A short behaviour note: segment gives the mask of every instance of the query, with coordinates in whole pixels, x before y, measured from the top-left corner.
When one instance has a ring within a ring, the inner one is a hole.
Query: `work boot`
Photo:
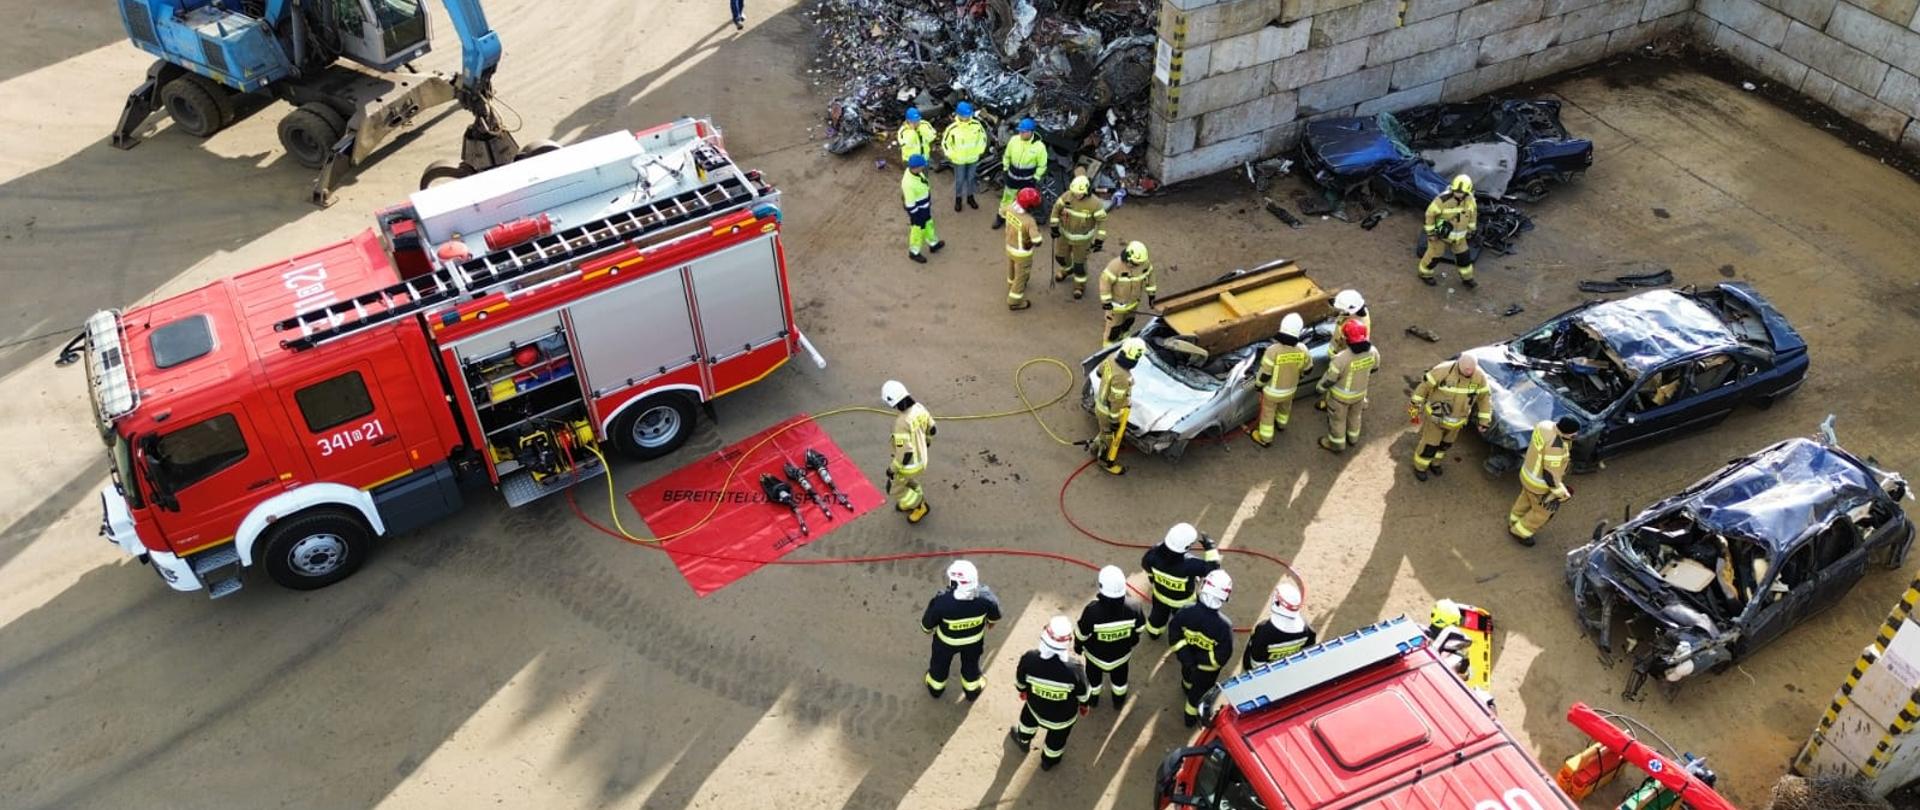
[[[1420,280],[1428,286],[1437,286],[1437,277],[1430,275],[1421,275]]]
[[[1437,460],[1431,465],[1430,470],[1431,474],[1435,476],[1441,476],[1444,472],[1443,463]]]
[[[930,511],[930,507],[927,502],[922,501],[920,505],[907,514],[907,519],[910,524],[918,524]]]
[[[1102,469],[1109,474],[1117,476],[1126,474],[1126,467],[1116,462],[1112,462],[1102,465]]]
[[[954,201],[953,209],[956,213],[962,210],[962,198],[956,197]]]
[[[1060,758],[1048,757],[1043,754],[1040,765],[1041,770],[1048,771],[1054,768],[1060,762]]]
[[[1522,537],[1516,534],[1509,533],[1517,543],[1525,547],[1531,547],[1535,546],[1536,542],[1535,538],[1531,537]]]
[[[1113,699],[1113,704],[1116,711],[1123,709],[1127,699],[1127,695],[1123,694],[1116,694]]]
[[[1197,726],[1199,721],[1199,716],[1195,713],[1189,712],[1184,714],[1183,719],[1183,723],[1186,728],[1193,728]]]
[[[1030,751],[1031,740],[1023,741],[1017,728],[1009,728],[1009,740],[1015,748],[1024,753]]]
[[[970,194],[966,198],[967,206],[971,209],[977,210],[979,207],[974,196]]]
[[[937,241],[932,243],[928,247],[929,251],[935,253],[939,252],[944,246],[944,241]]]
[[[1471,277],[1462,277],[1461,281],[1464,286],[1469,289],[1477,288],[1477,281]]]
[[[1072,292],[1072,299],[1079,300],[1083,298],[1085,293],[1085,285],[1076,282]]]
[[[909,252],[909,258],[916,263],[925,264],[927,263],[927,259],[920,253],[914,252]]]
[[[1093,693],[1086,704],[1089,709],[1097,708],[1100,700],[1100,693]]]
[[[1263,448],[1270,448],[1272,445],[1272,439],[1263,439],[1257,434],[1250,434],[1253,442]]]
[[[1415,469],[1413,474],[1418,482],[1425,482],[1429,480],[1429,474],[1427,470]]]
[[[984,687],[972,690],[963,690],[963,696],[967,702],[972,702],[976,701],[984,691]]]
[[[941,698],[944,693],[944,687],[937,688],[930,684],[925,684],[928,692],[932,698],[937,699]]]
[[[990,227],[991,229],[996,230],[1001,229],[1004,224],[1004,216],[997,214],[994,220]]]
[[[1027,309],[1032,306],[1031,301],[1023,298],[1015,301],[1010,301],[1008,305],[1009,310],[1014,311],[1019,311]]]
[[[1342,453],[1346,447],[1334,444],[1331,438],[1323,436],[1319,440],[1319,445],[1324,449],[1337,454]]]

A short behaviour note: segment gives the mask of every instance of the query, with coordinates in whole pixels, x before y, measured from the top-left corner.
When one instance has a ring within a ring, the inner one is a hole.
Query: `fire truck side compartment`
[[[397,535],[432,523],[459,510],[465,503],[450,462],[443,461],[375,489],[372,493],[376,507],[384,523],[387,536]]]
[[[767,236],[697,259],[691,267],[703,347],[710,363],[718,363],[784,338],[787,333],[777,260],[773,253],[773,237]],[[739,384],[715,379],[716,395]]]
[[[587,387],[597,399],[697,363],[700,357],[682,272],[662,272],[601,292],[567,308],[580,354],[579,368],[585,375]]]

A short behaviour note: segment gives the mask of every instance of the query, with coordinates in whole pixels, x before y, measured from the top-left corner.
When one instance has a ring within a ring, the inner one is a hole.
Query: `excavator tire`
[[[425,189],[439,182],[453,180],[465,177],[475,173],[471,167],[459,162],[448,159],[440,159],[431,163],[422,175],[419,188]]]
[[[232,124],[238,117],[237,93],[205,76],[189,72],[184,78],[192,81],[206,91],[214,101],[221,114],[220,125],[223,128]]]
[[[190,135],[203,138],[211,136],[220,130],[230,119],[224,112],[218,99],[200,82],[196,74],[188,74],[167,82],[160,90],[159,99],[177,126]]]
[[[323,104],[309,103],[299,107],[282,119],[278,126],[279,139],[289,155],[302,166],[311,169],[318,169],[325,163],[326,155],[345,133],[345,122],[338,112]]]

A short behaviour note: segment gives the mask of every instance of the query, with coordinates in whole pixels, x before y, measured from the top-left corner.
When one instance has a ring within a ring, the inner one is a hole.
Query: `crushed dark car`
[[[1561,123],[1559,102],[1546,100],[1509,100],[1430,105],[1370,116],[1328,119],[1309,123],[1301,141],[1305,166],[1316,183],[1342,197],[1366,187],[1377,196],[1423,207],[1445,189],[1451,176],[1464,173],[1474,178],[1477,195],[1491,199],[1537,200],[1556,183],[1569,181],[1593,163],[1593,142],[1571,136]]]
[[[1575,472],[1589,472],[1604,458],[1660,440],[1696,432],[1716,424],[1743,405],[1766,407],[1798,390],[1810,364],[1804,340],[1767,299],[1746,283],[1728,282],[1707,290],[1656,290],[1621,299],[1591,302],[1563,313],[1507,342],[1468,350],[1485,373],[1492,392],[1494,423],[1483,435],[1498,450],[1486,462],[1489,472],[1502,473],[1513,469],[1536,423],[1571,415],[1582,425],[1574,440],[1571,463]]]
[[[1626,695],[1635,696],[1650,677],[1674,685],[1694,674],[1729,667],[1816,613],[1838,602],[1875,565],[1893,570],[1903,567],[1915,531],[1899,500],[1912,497],[1906,479],[1837,447],[1832,438],[1830,416],[1820,439],[1792,438],[1740,459],[1615,528],[1596,527],[1593,541],[1568,553],[1565,572],[1580,627],[1606,655],[1626,654],[1633,665]]]

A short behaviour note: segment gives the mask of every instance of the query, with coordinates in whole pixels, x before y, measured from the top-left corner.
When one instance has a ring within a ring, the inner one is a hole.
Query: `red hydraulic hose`
[[[1686,806],[1699,810],[1739,810],[1735,806],[1719,795],[1709,786],[1688,772],[1685,767],[1635,739],[1630,733],[1614,725],[1584,703],[1576,702],[1568,710],[1567,719],[1575,727],[1606,748],[1622,755],[1625,760],[1649,775],[1675,794]]]

